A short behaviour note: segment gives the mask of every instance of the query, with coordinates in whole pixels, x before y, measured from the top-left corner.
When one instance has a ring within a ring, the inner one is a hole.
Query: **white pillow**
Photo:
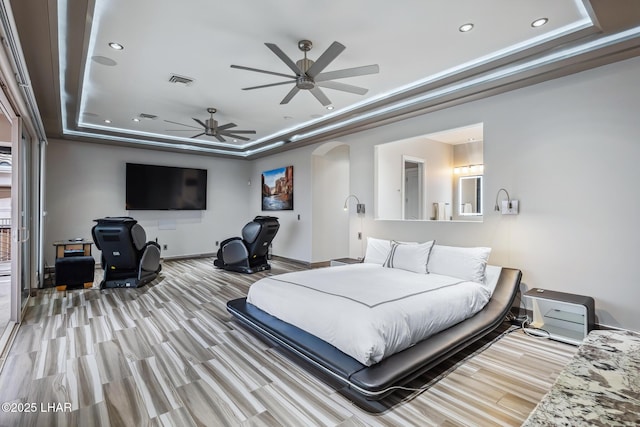
[[[428,273],[450,276],[473,282],[484,283],[486,266],[491,250],[491,248],[483,247],[468,248],[434,245],[431,251],[427,266]]]
[[[388,256],[391,249],[391,240],[386,240],[369,237],[367,239],[367,246],[364,261],[366,263],[372,263],[382,265],[386,260]]]
[[[389,268],[396,268],[423,274],[427,274],[427,263],[434,241],[428,241],[428,242],[417,244],[408,244],[393,242],[389,255],[383,266]]]

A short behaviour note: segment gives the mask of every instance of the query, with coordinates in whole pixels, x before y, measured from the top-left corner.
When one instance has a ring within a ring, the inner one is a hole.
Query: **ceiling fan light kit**
[[[335,40],[316,61],[307,58],[307,53],[314,47],[310,40],[299,40],[298,47],[304,54],[303,58],[295,62],[290,58],[276,45],[272,43],[264,43],[270,50],[293,71],[294,75],[290,75],[276,72],[237,65],[230,65],[234,68],[274,75],[291,79],[286,81],[263,85],[243,88],[243,90],[251,90],[287,84],[295,84],[279,104],[286,104],[301,90],[307,90],[325,107],[333,104],[320,88],[322,87],[360,95],[367,94],[368,89],[333,81],[339,79],[364,75],[375,74],[379,72],[378,64],[326,72],[322,72],[346,47]]]

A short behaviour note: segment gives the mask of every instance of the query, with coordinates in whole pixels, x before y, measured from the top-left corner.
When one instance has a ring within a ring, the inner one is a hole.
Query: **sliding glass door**
[[[35,245],[37,241],[34,237],[38,234],[34,228],[34,200],[33,195],[34,185],[37,181],[37,170],[34,170],[33,165],[34,149],[31,136],[26,131],[21,123],[20,129],[21,133],[19,143],[20,147],[19,154],[20,168],[18,172],[20,175],[20,182],[19,186],[21,209],[20,215],[21,231],[19,238],[19,243],[21,254],[21,269],[19,289],[20,297],[19,311],[22,311],[28,299],[32,287],[37,287],[35,260]]]
[[[12,332],[19,323],[31,292],[37,288],[41,277],[40,246],[41,218],[39,214],[41,201],[40,180],[42,164],[40,144],[21,120],[13,111],[0,90],[0,112],[3,117],[3,127],[0,132],[5,143],[10,141],[11,165],[10,196],[11,213],[8,222],[11,228],[11,238],[9,254],[10,262],[10,289],[3,309],[6,321],[0,325],[0,353],[9,341]]]

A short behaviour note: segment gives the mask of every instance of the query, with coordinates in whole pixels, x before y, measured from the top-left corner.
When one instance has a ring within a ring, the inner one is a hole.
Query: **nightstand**
[[[359,259],[347,258],[342,258],[338,259],[333,259],[329,262],[331,267],[335,266],[339,266],[351,264],[355,264],[363,262],[363,261]]]
[[[533,288],[525,293],[524,297],[530,300],[533,313],[532,329],[528,331],[535,335],[547,336],[551,339],[575,345],[579,345],[589,332],[594,329],[595,319],[594,299],[591,297],[547,290],[538,288]]]

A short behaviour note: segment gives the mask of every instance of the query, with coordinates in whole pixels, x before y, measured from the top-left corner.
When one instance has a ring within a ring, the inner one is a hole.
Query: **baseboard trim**
[[[181,260],[190,259],[205,258],[216,257],[216,253],[202,253],[200,254],[181,255],[169,256],[161,257],[161,261],[166,260],[166,261],[173,260]]]
[[[316,268],[329,267],[331,262],[329,261],[325,261],[324,262],[320,262],[310,263],[309,265],[311,269]]]
[[[272,255],[271,259],[277,260],[281,260],[282,261],[296,264],[309,268],[311,267],[311,263],[304,261],[299,260],[281,256],[276,255]]]

